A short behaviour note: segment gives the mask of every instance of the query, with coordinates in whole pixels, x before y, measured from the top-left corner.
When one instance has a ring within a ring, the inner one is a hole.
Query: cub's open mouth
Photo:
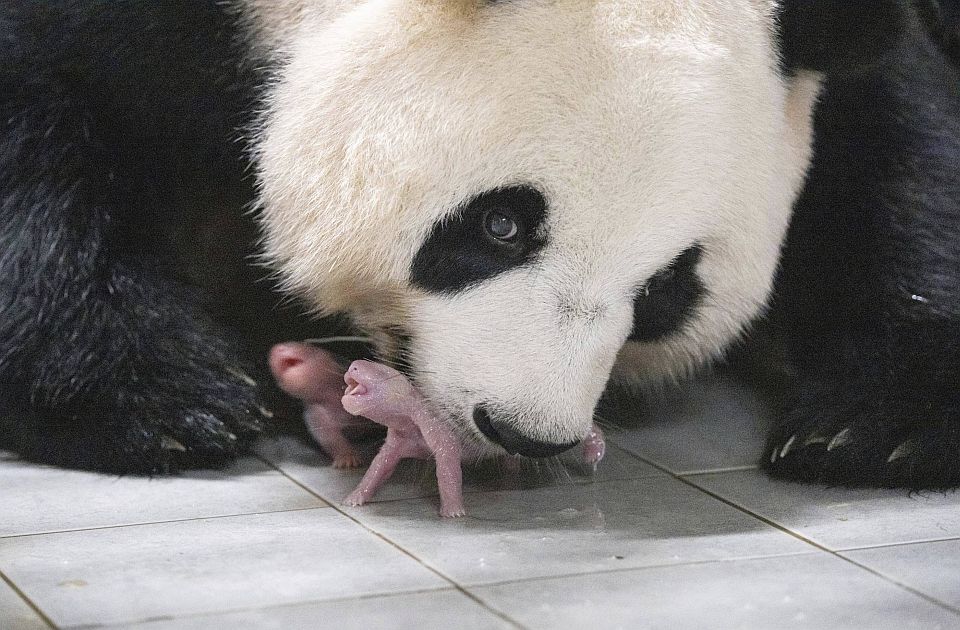
[[[367,394],[367,388],[355,379],[348,373],[345,377],[346,387],[344,394],[346,396],[361,396]]]

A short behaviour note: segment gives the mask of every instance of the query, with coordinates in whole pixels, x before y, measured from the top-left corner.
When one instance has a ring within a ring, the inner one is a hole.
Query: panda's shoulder
[[[68,109],[87,120],[94,133],[98,130],[113,139],[152,133],[159,138],[171,133],[198,135],[200,142],[221,143],[243,123],[242,118],[254,107],[255,90],[260,81],[255,65],[247,59],[248,47],[235,5],[213,0],[166,0],[162,2],[139,2],[127,0],[91,0],[84,2],[61,0],[20,0],[0,5],[0,88],[0,101],[8,111],[21,113],[41,109],[62,112]]]
[[[66,0],[20,0],[0,5],[0,44],[9,55],[7,61],[25,62],[27,54],[32,54],[37,62],[50,64],[63,63],[71,59],[79,65],[91,60],[88,54],[96,50],[103,62],[116,60],[112,53],[136,53],[137,58],[146,53],[155,53],[157,60],[164,58],[176,62],[175,56],[189,51],[201,57],[204,48],[215,50],[222,41],[236,41],[236,17],[241,10],[240,5],[208,0],[172,0],[161,2],[143,2],[100,0],[77,2]]]

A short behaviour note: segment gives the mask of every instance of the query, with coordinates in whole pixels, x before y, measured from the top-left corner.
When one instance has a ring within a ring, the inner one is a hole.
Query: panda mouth
[[[474,424],[487,439],[492,443],[499,446],[509,454],[535,458],[549,458],[560,454],[572,448],[578,444],[579,440],[563,443],[546,442],[530,438],[507,423],[497,423],[489,410],[482,405],[474,407],[473,416]]]
[[[501,444],[501,437],[498,431],[494,428],[491,420],[489,414],[481,412],[479,406],[473,415],[475,424],[482,434],[491,442],[495,444]],[[515,455],[518,453],[511,453],[510,454]]]

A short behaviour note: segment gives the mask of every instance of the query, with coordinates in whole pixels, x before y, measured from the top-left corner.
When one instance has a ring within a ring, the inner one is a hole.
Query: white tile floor
[[[196,473],[173,479],[118,478],[44,468],[0,455],[0,630],[105,626],[148,629],[319,628],[690,628],[960,628],[960,494],[913,496],[893,491],[848,491],[773,482],[752,468],[763,433],[764,407],[733,381],[711,378],[653,405],[640,427],[610,434],[611,450],[595,476],[570,459],[517,469],[499,464],[467,469],[467,519],[442,520],[437,517],[436,487],[429,466],[406,462],[374,505],[348,510],[337,503],[359,479],[360,472],[335,471],[324,456],[290,438],[263,443],[257,454],[223,473]]]

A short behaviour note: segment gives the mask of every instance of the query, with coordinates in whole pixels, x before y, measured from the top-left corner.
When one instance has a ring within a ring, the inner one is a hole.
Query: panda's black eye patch
[[[482,281],[531,262],[546,243],[544,227],[548,206],[543,195],[531,186],[517,186],[497,189],[479,195],[464,205],[450,217],[438,223],[414,257],[410,273],[411,283],[419,288],[438,293],[453,293],[464,290]]]
[[[649,342],[661,339],[679,331],[690,319],[706,294],[706,290],[697,273],[696,268],[702,256],[702,248],[698,245],[694,245],[680,254],[667,266],[656,273],[639,289],[634,301],[634,318],[633,329],[629,337],[631,341]]]

